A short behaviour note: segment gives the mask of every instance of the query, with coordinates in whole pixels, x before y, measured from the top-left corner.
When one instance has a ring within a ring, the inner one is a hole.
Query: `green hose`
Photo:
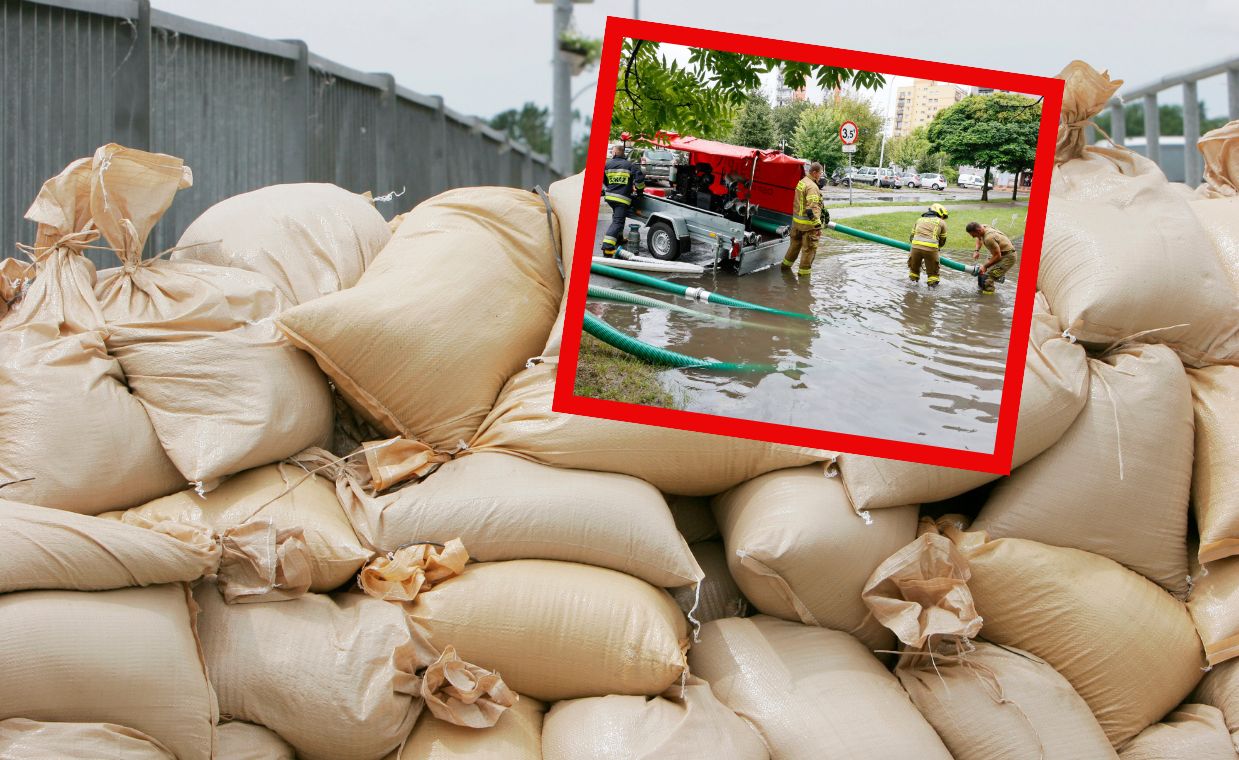
[[[681,368],[691,368],[727,371],[762,372],[771,372],[776,370],[770,365],[744,364],[706,361],[651,345],[630,337],[592,314],[585,312],[583,326],[585,332],[617,349],[641,359],[649,363]]]
[[[789,225],[783,224],[763,218],[758,217],[750,220],[752,228],[765,232],[778,235],[783,235],[787,233]]]
[[[903,242],[872,233],[840,225],[834,222],[829,222],[827,226],[836,231],[847,235],[901,249],[909,252],[911,248],[910,243]],[[940,256],[939,260],[942,266],[976,276],[979,272],[979,268],[974,265],[965,265],[944,256]]]
[[[626,291],[592,285],[588,287],[588,297],[653,308],[661,308],[721,323],[747,327],[750,323],[688,308],[677,304],[670,303],[638,294]],[[769,327],[758,323],[759,327]]]
[[[812,321],[818,319],[812,315],[776,309],[732,298],[699,288],[693,288],[635,272],[595,263],[591,265],[591,272],[644,285],[675,294],[695,299],[728,306]]]

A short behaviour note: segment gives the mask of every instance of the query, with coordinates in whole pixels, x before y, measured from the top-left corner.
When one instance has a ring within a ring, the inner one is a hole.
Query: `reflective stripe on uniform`
[[[941,228],[941,220],[936,218],[930,219],[926,218],[922,218],[915,224],[912,245],[935,250],[939,249],[938,234]],[[924,221],[930,221],[934,224],[932,231],[923,228]]]
[[[616,202],[626,205],[631,205],[631,200],[628,198],[623,196],[610,194],[606,194],[603,198],[607,201]]]
[[[603,244],[609,243],[613,244],[616,243],[616,238],[608,236],[604,236],[602,240]]]
[[[606,184],[627,184],[631,177],[631,172],[620,170],[614,170],[612,171],[606,171],[604,175]]]
[[[795,222],[807,224],[817,224],[817,220],[810,218],[806,218],[798,216],[793,216],[794,223]]]

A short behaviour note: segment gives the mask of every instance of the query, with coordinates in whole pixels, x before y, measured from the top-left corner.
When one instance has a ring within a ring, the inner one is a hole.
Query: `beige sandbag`
[[[584,171],[551,184],[548,190],[548,196],[554,213],[559,223],[559,248],[565,280],[564,293],[558,308],[557,317],[541,356],[545,358],[559,357],[568,294],[566,285],[571,275],[579,225],[579,216],[584,186]]]
[[[1019,467],[1053,445],[1065,432],[1087,401],[1089,393],[1089,372],[1084,348],[1063,338],[1061,324],[1049,311],[1043,296],[1038,294],[1034,303],[1014,447],[1012,466]],[[988,473],[848,454],[840,454],[837,463],[842,482],[854,507],[859,511],[943,500],[976,488],[999,477]]]
[[[1239,467],[1234,466],[1239,459],[1239,368],[1216,366],[1202,369],[1189,369],[1188,374],[1194,401],[1195,421],[1195,456],[1193,467],[1191,499],[1200,536],[1199,559],[1204,563],[1239,554]]]
[[[218,743],[215,760],[296,760],[295,752],[287,743],[276,734],[265,727],[240,721],[230,721],[220,724],[217,728]]]
[[[1209,132],[1199,138],[1197,145],[1204,162],[1204,181],[1195,191],[1195,196],[1189,204],[1214,244],[1214,249],[1224,270],[1228,273],[1233,290],[1239,293],[1239,119]]]
[[[911,506],[876,511],[866,520],[854,512],[838,479],[825,477],[819,465],[768,472],[713,499],[715,515],[726,545],[729,570],[747,599],[764,614],[850,633],[871,649],[889,649],[894,643],[889,631],[869,613],[860,595],[872,571],[896,550],[913,540],[917,529],[917,507]]]
[[[409,734],[422,708],[417,668],[425,666],[399,606],[354,593],[331,596],[312,594],[288,601],[228,605],[212,584],[201,584],[194,593],[203,609],[198,625],[212,682],[219,695],[220,710],[235,719],[260,724],[278,733],[302,758],[332,760],[374,760],[393,750]]]
[[[721,541],[707,541],[693,544],[689,547],[704,575],[699,586],[685,586],[672,591],[673,596],[683,612],[697,622],[702,623],[725,617],[745,616],[750,607],[729,571],[725,547]]]
[[[210,531],[201,526],[162,522],[147,528],[41,507],[25,505],[0,499],[0,593],[40,589],[55,589],[89,591],[193,581],[216,570],[220,556],[220,547]]]
[[[0,259],[0,320],[16,305],[29,281],[35,275],[35,268],[32,263],[18,260],[13,258]]]
[[[344,396],[385,433],[418,440],[448,452],[471,439],[509,377],[538,352],[554,319],[563,284],[555,263],[545,206],[535,193],[508,188],[471,188],[448,191],[410,210],[399,230],[354,287],[290,309],[280,316],[280,326],[293,342],[311,353]]]
[[[726,758],[730,760],[767,760],[769,756],[763,741],[753,728],[717,699],[706,682],[692,677],[684,689],[676,684],[667,695],[652,698],[614,695],[558,702],[548,713],[543,728],[543,759],[548,760],[697,760],[701,758]]]
[[[711,509],[711,498],[702,496],[689,496],[667,495],[666,499],[677,529],[690,545],[697,543],[716,540],[721,537]]]
[[[596,565],[627,573],[660,587],[677,587],[695,583],[703,576],[685,542],[677,532],[662,495],[649,483],[622,475],[555,468],[499,453],[481,453],[448,462],[421,482],[378,497],[369,497],[352,480],[340,491],[346,510],[365,538],[382,552],[415,542],[445,542],[459,537],[474,559],[485,562],[519,559],[552,559]]]
[[[1187,535],[1194,434],[1191,393],[1181,362],[1167,346],[1137,344],[1089,362],[1091,377],[1088,403],[1059,442],[997,484],[973,524],[973,529],[986,531],[993,538],[1015,537],[1093,552],[1120,562],[1185,600],[1188,588]]]
[[[1120,754],[1121,760],[1234,760],[1236,752],[1222,715],[1218,709],[1207,705],[1195,704],[1185,704],[1167,716],[1165,720],[1149,727],[1124,746]]]
[[[130,506],[180,489],[186,482],[166,455],[141,404],[129,393],[120,365],[105,351],[104,320],[94,293],[95,269],[81,253],[86,245],[95,245],[98,234],[87,229],[90,223],[89,195],[90,159],[79,159],[45,183],[25,217],[38,224],[34,257],[38,261],[37,276],[25,288],[21,301],[0,322],[0,480],[0,496],[16,501],[89,514]]]
[[[513,376],[469,447],[470,452],[501,451],[544,464],[570,468],[622,473],[646,480],[663,492],[688,495],[713,495],[763,473],[782,468],[804,465],[827,458],[828,453],[811,449],[555,412],[551,410],[557,361],[542,362]]]
[[[194,627],[195,607],[184,584],[100,591],[29,591],[0,595],[0,720],[19,717],[42,722],[111,723],[126,726],[154,738],[180,760],[209,760],[212,756],[218,710]]]
[[[966,533],[955,538],[969,562],[972,576],[968,584],[984,624],[982,635],[989,641],[1026,650],[1045,660],[1066,678],[1088,705],[1116,748],[1159,719],[1186,697],[1200,679],[1205,662],[1201,644],[1185,606],[1152,582],[1106,558],[1076,549],[1053,547],[1026,540],[1010,538],[984,542],[982,533]]]
[[[157,741],[142,732],[123,726],[106,723],[62,723],[32,721],[21,717],[0,721],[0,760],[176,760],[175,756]]]
[[[1081,135],[1089,119],[1101,110],[1122,83],[1080,61],[1074,61],[1058,75],[1066,81],[1055,171],[1052,176],[1037,286],[1076,338],[1099,348],[1142,333],[1142,340],[1168,344],[1191,366],[1239,361],[1239,297],[1218,260],[1209,254],[1213,245],[1185,197],[1172,189],[1157,164],[1127,149],[1084,146]]]
[[[1116,758],[1115,751],[1087,705],[1058,672],[1043,660],[1027,652],[978,640],[965,656],[927,658],[911,655],[903,657],[894,672],[914,703],[937,732],[956,760],[1055,760]]]
[[[479,730],[460,726],[439,719],[427,712],[420,718],[400,753],[394,752],[384,760],[542,760],[542,738],[543,716],[547,706],[532,698],[523,695],[511,709],[507,710],[493,727]]]
[[[500,673],[511,689],[547,701],[614,694],[646,695],[660,693],[680,678],[684,668],[683,650],[688,644],[688,624],[668,593],[617,571],[573,563],[541,560],[517,560],[469,565],[464,572],[419,595],[407,609],[411,622],[438,649],[453,645],[463,659]]]
[[[332,424],[330,390],[310,358],[282,338],[272,319],[281,307],[281,298],[271,281],[257,273],[189,261],[141,260],[147,235],[171,202],[176,191],[192,184],[190,171],[179,158],[111,145],[98,149],[92,164],[91,208],[96,225],[117,250],[124,267],[95,287],[108,329],[106,340],[109,353],[120,361],[132,392],[143,404],[167,453],[188,481],[210,485],[227,475],[288,457],[308,447],[328,444]]]
[[[291,306],[354,286],[374,257],[392,237],[387,224],[369,198],[323,182],[273,185],[233,196],[211,206],[189,225],[176,245],[193,247],[174,253],[171,260],[189,260],[257,272],[269,278]]]
[[[1232,557],[1208,563],[1203,567],[1195,560],[1192,567],[1194,584],[1188,604],[1188,608],[1203,643],[1206,656],[1210,665],[1217,665],[1225,661],[1239,656],[1239,557]]]
[[[273,581],[264,589],[262,584],[246,584],[229,595],[231,601],[240,596],[254,602],[272,592],[289,592],[296,596],[305,591],[326,592],[348,583],[372,554],[360,544],[337,497],[333,481],[308,471],[331,457],[326,452],[311,450],[301,453],[294,461],[253,468],[229,479],[201,497],[192,489],[164,497],[122,513],[110,513],[105,517],[132,522],[140,519],[154,522],[205,523],[226,538],[225,553],[234,548],[245,553],[231,569],[233,573],[253,572],[273,579],[275,574],[300,575],[286,569],[287,563],[278,551],[284,541],[272,541],[280,530],[300,528],[304,551],[296,553],[295,561],[308,563],[308,584],[295,589]],[[239,526],[269,521],[276,533],[262,532],[258,538],[236,535]],[[224,582],[229,582],[229,567],[220,571]]]
[[[1211,705],[1222,712],[1227,728],[1231,732],[1236,751],[1239,751],[1239,658],[1214,667],[1206,674],[1190,698],[1190,702]]]
[[[729,618],[706,624],[689,654],[691,671],[708,682],[717,698],[755,727],[764,740],[772,757],[781,760],[821,760],[825,758],[882,758],[886,760],[950,760],[951,756],[926,720],[919,714],[895,678],[861,643],[844,633],[758,615],[751,618]]]

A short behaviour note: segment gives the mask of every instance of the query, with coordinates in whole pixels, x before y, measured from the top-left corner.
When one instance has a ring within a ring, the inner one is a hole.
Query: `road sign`
[[[842,151],[845,153],[855,153],[857,150],[857,146],[854,144],[844,144],[842,147]]]
[[[859,130],[855,122],[850,121],[846,121],[839,127],[839,134],[842,142],[846,145],[851,145],[855,143],[858,137]]]

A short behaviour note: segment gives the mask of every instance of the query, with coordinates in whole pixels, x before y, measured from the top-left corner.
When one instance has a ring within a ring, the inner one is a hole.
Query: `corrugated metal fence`
[[[309,181],[333,183],[356,192],[407,191],[396,203],[378,205],[387,217],[448,188],[475,185],[546,186],[557,178],[544,157],[475,118],[448,109],[441,98],[422,95],[398,85],[390,75],[359,72],[310,53],[302,41],[272,41],[150,9],[149,0],[1,0],[0,41],[4,98],[0,98],[0,242],[32,242],[34,226],[22,218],[42,182],[76,158],[89,155],[100,145],[112,142],[180,156],[194,169],[194,187],[181,192],[148,244],[148,254],[173,245],[186,226],[206,208],[226,197],[269,184]],[[91,255],[103,267],[116,264],[108,252]]]

